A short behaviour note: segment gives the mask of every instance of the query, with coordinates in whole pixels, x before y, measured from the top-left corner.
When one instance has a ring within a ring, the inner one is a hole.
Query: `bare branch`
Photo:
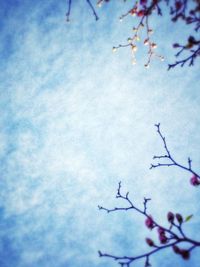
[[[86,1],[91,9],[96,20],[96,22],[99,18],[95,10],[95,9],[90,0],[86,0]]]
[[[200,56],[200,42],[199,40],[199,44],[195,50],[193,49],[190,50],[190,55],[184,59],[177,61],[173,64],[169,64],[168,66],[168,70],[170,70],[172,68],[177,67],[175,66],[180,65],[182,68],[187,62],[189,66],[193,66],[194,64],[195,59],[199,56]],[[176,55],[177,58],[183,51],[188,50],[188,49],[187,45],[183,47]]]
[[[183,165],[179,163],[173,158],[167,145],[165,137],[163,135],[160,130],[160,123],[156,124],[155,125],[155,126],[157,129],[158,134],[160,137],[163,143],[166,154],[164,155],[158,156],[154,155],[153,158],[153,160],[168,159],[169,161],[169,163],[162,163],[158,162],[157,164],[151,164],[150,169],[156,168],[159,167],[168,167],[175,166],[180,168],[186,171],[191,173],[195,178],[196,176],[197,181],[199,180],[200,183],[200,177],[192,168],[192,161],[189,156],[188,159],[188,166]]]
[[[88,2],[89,7],[92,11],[96,21],[99,19],[99,18],[95,9],[93,5],[90,0],[86,0],[87,4]],[[66,14],[66,21],[69,22],[70,20],[71,8],[72,4],[72,0],[68,0],[68,10]]]
[[[70,17],[71,9],[72,0],[68,0],[68,10],[66,14],[66,21],[69,22],[70,21]]]

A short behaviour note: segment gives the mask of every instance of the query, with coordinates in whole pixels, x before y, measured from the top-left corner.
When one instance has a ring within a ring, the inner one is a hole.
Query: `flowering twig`
[[[118,48],[131,47],[132,51],[132,63],[136,64],[135,53],[138,47],[134,41],[138,41],[139,37],[138,33],[141,28],[146,28],[147,32],[149,27],[148,22],[149,17],[157,10],[157,15],[162,15],[161,3],[165,2],[170,9],[170,13],[171,19],[174,22],[181,19],[187,24],[194,24],[194,29],[197,33],[200,28],[200,1],[196,0],[193,4],[187,0],[178,0],[174,1],[166,0],[150,0],[152,1],[144,0],[138,0],[140,1],[135,1],[135,3],[131,9],[120,17],[120,20],[122,20],[129,15],[136,16],[141,18],[137,26],[133,28],[137,33],[131,38],[130,37],[127,39],[128,43],[114,47],[113,46],[113,51],[116,51]],[[182,67],[187,63],[190,66],[194,65],[194,61],[200,54],[200,41],[196,41],[193,36],[189,36],[187,45],[174,44],[173,46],[174,48],[181,47],[180,51],[174,56],[178,57],[185,51],[189,52],[189,56],[177,61],[172,64],[168,64],[168,70],[175,67],[179,65]],[[153,57],[153,56],[157,57],[161,60],[164,60],[164,57],[156,54],[154,50],[158,45],[150,41],[149,34],[144,41],[144,45],[149,45],[148,56],[147,62],[144,66],[148,68]],[[103,2],[111,2],[108,0],[102,0],[98,1],[100,6]]]
[[[155,125],[155,126],[157,129],[158,134],[160,137],[163,143],[166,154],[160,156],[154,155],[153,159],[155,160],[166,159],[170,161],[166,163],[162,163],[158,162],[157,164],[151,164],[150,170],[151,169],[159,167],[166,167],[175,166],[180,168],[192,174],[192,176],[190,180],[191,184],[195,186],[200,185],[200,175],[192,169],[192,161],[189,156],[188,159],[188,166],[183,165],[177,162],[171,154],[168,147],[166,142],[166,138],[163,135],[160,130],[160,123],[156,124]]]
[[[135,261],[140,259],[144,259],[144,266],[146,267],[150,266],[150,256],[160,251],[171,247],[174,252],[179,255],[186,260],[190,258],[191,251],[195,248],[200,246],[200,242],[194,240],[187,237],[182,228],[183,223],[188,221],[191,219],[192,215],[189,216],[184,220],[181,214],[173,214],[172,212],[168,212],[167,217],[169,224],[169,228],[164,227],[159,224],[154,220],[152,216],[147,213],[147,204],[150,199],[144,197],[143,209],[136,207],[130,199],[128,191],[124,196],[121,192],[121,182],[119,182],[116,198],[119,198],[126,201],[128,205],[127,207],[116,207],[112,209],[105,208],[101,206],[98,206],[100,210],[103,210],[109,213],[111,212],[122,211],[134,210],[145,217],[145,224],[147,228],[151,230],[153,229],[157,229],[160,244],[156,244],[152,239],[146,237],[146,242],[152,249],[150,251],[137,256],[119,256],[112,254],[104,253],[100,251],[98,252],[100,257],[105,257],[113,259],[118,262],[121,267],[128,267]],[[179,248],[182,243],[189,245],[187,249]]]
[[[137,16],[140,20],[136,27],[133,27],[133,32],[134,32],[133,36],[128,38],[126,44],[122,44],[113,47],[113,51],[114,53],[117,49],[126,47],[130,47],[132,52],[132,64],[136,64],[136,59],[135,55],[138,48],[137,42],[139,42],[141,38],[140,33],[142,29],[146,29],[145,37],[143,41],[144,46],[148,46],[148,50],[147,55],[148,53],[147,62],[143,65],[147,68],[148,68],[153,57],[157,57],[158,58],[162,61],[164,60],[164,57],[159,55],[155,52],[156,47],[157,49],[157,44],[151,40],[151,36],[150,36],[153,32],[153,31],[149,26],[149,16],[152,14],[153,10],[157,10],[157,14],[160,15],[162,14],[159,6],[159,2],[162,0],[156,1],[152,1],[152,2],[148,7],[147,5],[147,1],[143,0],[144,1],[136,2],[134,5],[128,12],[124,14],[120,17],[120,21],[121,21],[126,17],[129,15],[133,16]]]
[[[137,17],[140,21],[133,28],[133,35],[127,38],[127,42],[118,45],[113,47],[113,52],[120,48],[124,48],[128,47],[131,49],[132,59],[132,64],[136,64],[136,52],[138,49],[138,43],[144,34],[143,44],[148,47],[147,56],[147,62],[143,65],[147,68],[149,67],[152,59],[157,58],[163,61],[164,57],[156,53],[155,50],[157,44],[151,40],[151,35],[153,31],[149,26],[149,18],[156,14],[161,17],[162,13],[163,3],[169,7],[171,19],[174,22],[181,20],[185,22],[185,24],[192,25],[194,29],[191,29],[191,32],[195,31],[198,32],[200,28],[200,1],[198,0],[193,1],[187,0],[139,0],[137,1],[135,0],[132,7],[125,13],[120,16],[120,22],[129,15]],[[184,52],[189,53],[183,59],[177,60],[172,64],[168,64],[168,70],[169,70],[177,66],[183,67],[187,62],[189,66],[194,65],[194,61],[200,56],[200,40],[196,40],[194,36],[188,36],[188,42],[184,45],[176,43],[172,46],[175,48],[180,48],[179,52],[175,56],[178,58],[184,54]],[[92,11],[96,21],[99,18],[91,0],[85,0]],[[66,14],[67,20],[69,23],[71,10],[72,0],[68,0],[68,10]],[[99,7],[104,3],[113,2],[110,0],[97,0],[96,2]],[[129,1],[123,0],[124,3]]]

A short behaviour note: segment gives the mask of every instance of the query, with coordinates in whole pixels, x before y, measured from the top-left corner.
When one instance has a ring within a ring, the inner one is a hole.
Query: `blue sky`
[[[169,210],[182,213],[186,216],[191,213],[195,215],[186,228],[187,232],[196,239],[200,229],[199,204],[199,191],[189,185],[189,175],[176,168],[149,170],[153,155],[163,153],[163,146],[157,134],[154,124],[160,122],[172,153],[181,162],[186,162],[188,156],[192,157],[194,168],[198,173],[200,160],[199,150],[200,138],[200,126],[199,62],[192,68],[177,68],[168,72],[166,62],[153,61],[148,70],[143,67],[147,56],[143,50],[138,51],[138,64],[131,66],[130,51],[125,49],[112,54],[112,47],[126,40],[133,25],[133,17],[119,24],[118,18],[125,9],[125,5],[105,5],[99,11],[100,20],[96,23],[85,2],[79,0],[73,6],[70,24],[65,23],[66,1],[3,1],[1,2],[0,49],[1,56],[0,67],[0,157],[1,161],[0,198],[0,266],[7,267],[75,267],[97,267],[118,266],[114,261],[99,258],[97,253],[99,249],[108,253],[136,255],[148,250],[143,239],[151,234],[143,225],[145,219],[133,212],[127,213],[105,214],[97,209],[98,204],[110,207],[118,205],[115,198],[117,186],[121,179],[124,191],[128,190],[137,205],[141,206],[144,196],[153,198],[148,209],[161,223]],[[152,21],[155,32],[154,38],[158,45],[158,51],[171,63],[174,58],[171,43],[185,38],[182,26],[178,24],[176,29],[166,18]],[[180,266],[189,266],[198,267],[197,259],[199,251],[195,250],[190,261],[184,261],[169,251],[151,258],[153,266]],[[137,261],[134,266],[143,266],[143,262]]]

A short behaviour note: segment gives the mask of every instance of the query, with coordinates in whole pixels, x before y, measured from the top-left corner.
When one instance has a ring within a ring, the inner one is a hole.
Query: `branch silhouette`
[[[98,252],[100,257],[105,257],[110,258],[118,262],[121,267],[129,267],[133,262],[137,260],[144,259],[144,267],[148,267],[151,266],[150,261],[150,256],[166,249],[171,248],[174,253],[180,256],[185,260],[189,260],[191,253],[195,248],[200,247],[200,241],[197,241],[187,236],[187,235],[184,231],[183,226],[186,222],[190,221],[193,215],[189,215],[185,219],[182,214],[178,213],[168,212],[166,218],[169,226],[166,227],[158,223],[147,211],[147,204],[152,199],[148,198],[144,198],[143,204],[143,208],[136,207],[134,203],[129,197],[129,191],[125,194],[121,194],[121,181],[119,183],[117,191],[116,198],[123,200],[127,203],[127,207],[115,207],[110,209],[102,206],[98,206],[99,209],[108,213],[132,210],[145,217],[145,226],[150,230],[157,230],[158,238],[159,241],[157,242],[148,237],[146,238],[146,242],[151,248],[151,250],[136,256],[120,256],[113,254],[105,253],[101,251]],[[160,123],[155,125],[158,134],[162,141],[166,154],[158,156],[155,155],[153,158],[159,161],[165,159],[169,161],[168,163],[162,163],[152,164],[150,169],[160,167],[166,167],[175,166],[180,168],[192,174],[190,181],[192,186],[200,186],[200,177],[192,168],[192,160],[188,157],[188,165],[186,166],[179,163],[175,160],[170,151],[167,144],[166,139],[161,132],[160,127]],[[184,243],[184,249],[182,246]]]
[[[147,56],[146,63],[143,65],[147,68],[149,67],[152,59],[156,58],[162,61],[164,60],[164,57],[156,52],[157,44],[152,39],[153,29],[150,27],[149,22],[152,17],[157,16],[162,17],[163,9],[164,11],[166,5],[169,10],[169,15],[172,21],[175,23],[178,21],[182,21],[187,25],[191,26],[191,35],[187,38],[187,42],[182,45],[178,43],[173,44],[173,48],[179,48],[180,50],[175,55],[178,59],[180,56],[184,56],[181,60],[177,60],[173,63],[168,65],[168,70],[175,68],[177,65],[182,67],[188,64],[188,66],[193,66],[195,61],[200,55],[200,40],[198,40],[192,35],[196,35],[199,37],[198,33],[200,28],[200,0],[189,1],[191,0],[178,0],[174,1],[170,0],[142,0],[136,1],[136,0],[132,2],[132,7],[128,9],[128,11],[120,16],[119,20],[121,21],[130,16],[134,16],[135,21],[135,25],[133,28],[133,32],[130,37],[127,38],[126,42],[113,47],[113,53],[119,49],[129,47],[131,51],[132,63],[133,65],[136,64],[136,53],[138,49],[142,44],[147,47]],[[99,8],[104,4],[112,2],[114,5],[114,1],[110,0],[101,0],[95,1],[89,0],[85,0],[85,3],[87,3],[90,10],[92,10],[95,20],[98,20],[99,18],[93,3],[95,2]],[[78,3],[73,0],[68,0],[66,18],[67,22],[69,22],[70,18],[72,2]],[[122,0],[126,4],[130,1]],[[142,42],[138,43],[138,42],[142,39]]]
[[[200,184],[200,175],[192,169],[192,161],[190,157],[188,157],[187,164],[188,162],[187,166],[185,165],[183,165],[177,162],[171,154],[171,153],[166,142],[166,139],[161,132],[160,127],[160,123],[154,125],[157,129],[157,132],[163,143],[163,144],[166,154],[158,156],[159,155],[154,155],[153,160],[157,160],[159,161],[155,164],[151,164],[150,170],[151,169],[159,167],[168,167],[175,166],[180,168],[192,174],[190,181],[192,185],[197,186]],[[167,158],[168,162],[166,163],[162,163],[158,160],[162,160]]]
[[[73,0],[68,0],[67,10],[66,17],[66,21],[68,22],[70,21],[71,9]],[[95,19],[97,21],[99,18],[95,9],[91,1],[89,0],[85,0],[89,7],[92,11]]]
[[[170,226],[167,228],[157,223],[150,214],[147,213],[147,203],[151,200],[148,198],[144,198],[143,209],[137,208],[129,197],[129,191],[124,196],[121,192],[121,182],[119,182],[116,197],[123,200],[127,202],[127,207],[117,207],[110,209],[100,206],[98,206],[99,210],[106,211],[108,213],[113,212],[133,210],[145,217],[145,224],[147,228],[151,230],[156,229],[158,233],[158,236],[160,244],[158,244],[150,238],[146,238],[146,242],[152,249],[149,251],[136,256],[117,256],[119,255],[105,253],[101,251],[98,251],[99,257],[103,257],[110,258],[118,262],[121,267],[130,267],[133,262],[137,260],[144,259],[144,266],[146,267],[151,266],[150,261],[150,256],[161,251],[165,249],[172,248],[173,252],[181,256],[183,259],[188,260],[193,249],[200,247],[200,242],[192,239],[188,237],[184,232],[182,226],[185,222],[189,221],[193,215],[187,216],[184,220],[182,215],[178,213],[176,214],[168,212],[167,216],[167,220]],[[184,249],[180,247],[183,244],[187,244],[188,248]]]

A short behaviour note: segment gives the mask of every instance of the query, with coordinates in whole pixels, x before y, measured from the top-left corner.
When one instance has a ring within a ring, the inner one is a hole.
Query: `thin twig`
[[[166,138],[163,135],[160,130],[160,123],[156,124],[155,123],[155,127],[157,128],[157,131],[163,143],[166,153],[165,155],[157,156],[156,155],[152,158],[155,160],[156,159],[161,159],[165,158],[169,160],[169,163],[162,163],[158,162],[157,164],[151,164],[150,170],[151,169],[159,167],[166,167],[175,166],[180,168],[188,172],[189,172],[199,178],[200,177],[192,168],[192,161],[189,156],[188,161],[188,167],[181,164],[176,161],[172,156],[166,142]]]
[[[86,0],[86,1],[91,9],[96,20],[96,22],[99,18],[95,10],[95,9],[90,0]]]
[[[72,0],[68,0],[68,10],[66,14],[66,21],[69,22],[70,21],[70,17],[71,9]]]

